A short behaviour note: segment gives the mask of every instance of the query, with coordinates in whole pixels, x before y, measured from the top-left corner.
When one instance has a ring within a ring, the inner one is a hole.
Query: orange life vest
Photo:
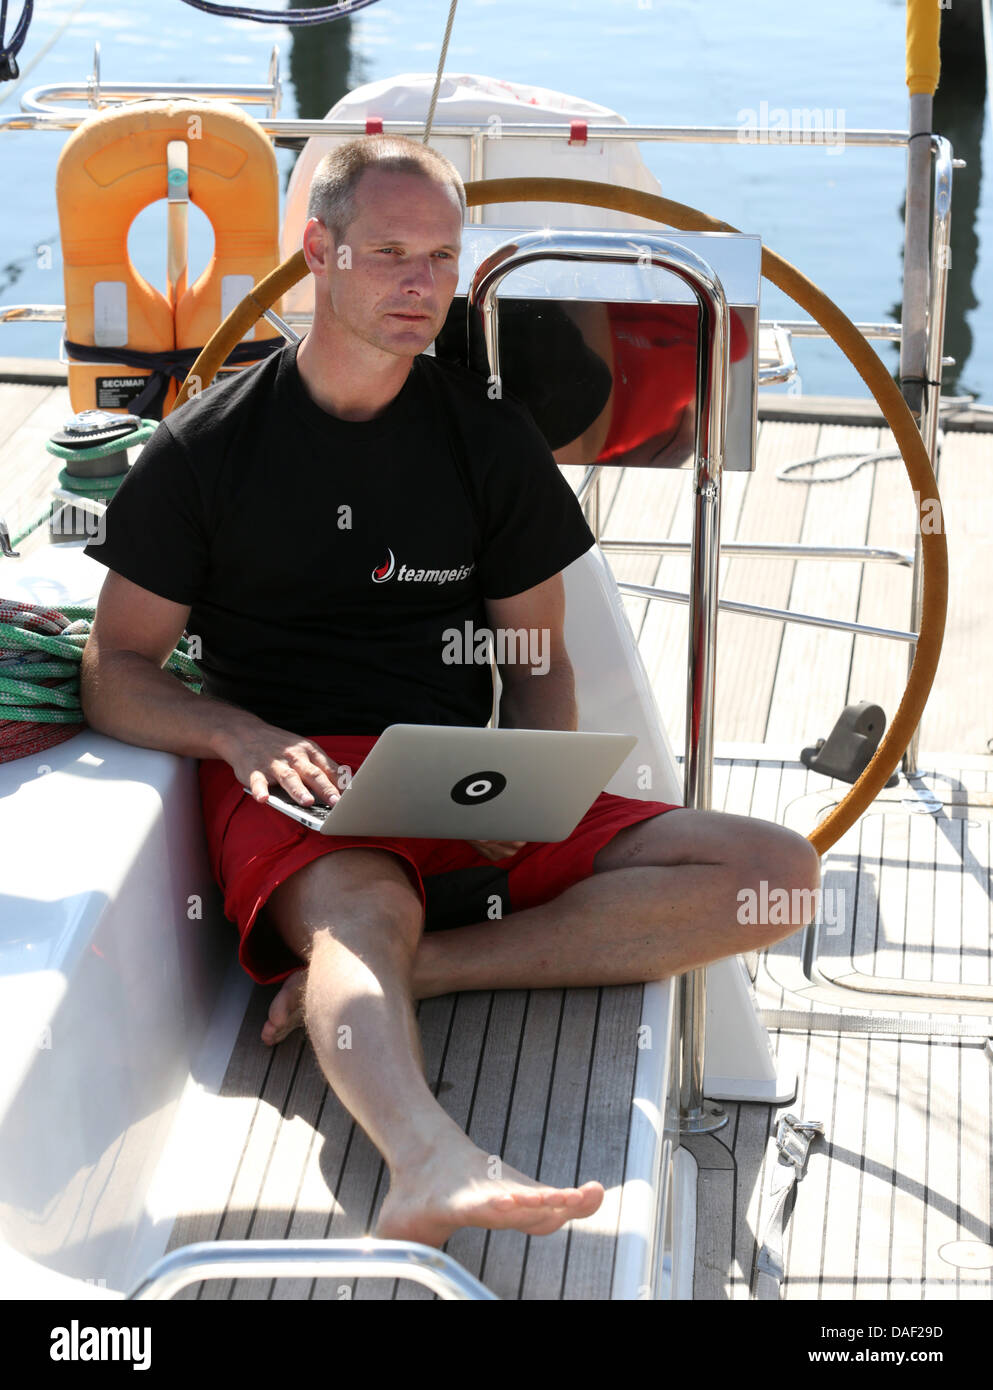
[[[109,350],[105,362],[68,362],[70,400],[75,411],[93,408],[127,411],[144,389],[152,369],[113,362],[114,348],[156,353],[203,346],[220,323],[257,281],[279,264],[278,179],[274,150],[259,124],[236,107],[219,101],[140,101],[99,112],[76,129],[63,148],[57,165],[56,188],[64,266],[67,341]],[[209,218],[215,238],[212,259],[197,280],[186,288],[185,275],[167,296],[147,282],[130,261],[126,240],[133,220],[146,205],[168,196],[168,145],[182,140],[188,148],[188,196]],[[270,339],[278,332],[263,318],[246,337],[250,341]],[[179,387],[171,380],[160,412],[167,415]]]

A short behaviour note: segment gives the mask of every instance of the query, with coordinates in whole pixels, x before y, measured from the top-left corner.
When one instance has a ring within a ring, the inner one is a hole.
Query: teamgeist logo
[[[388,560],[373,570],[371,576],[374,582],[380,583],[389,579],[393,576],[396,566],[396,562],[392,550],[388,550]]]
[[[372,582],[381,583],[387,581],[395,576],[398,582],[428,582],[441,583],[464,580],[473,570],[476,564],[463,565],[455,568],[443,569],[417,569],[402,563],[398,569],[393,551],[388,549],[386,561],[371,571]]]

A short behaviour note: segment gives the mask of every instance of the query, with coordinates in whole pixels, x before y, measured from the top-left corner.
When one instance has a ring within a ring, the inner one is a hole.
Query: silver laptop
[[[468,840],[514,840],[552,842],[566,840],[638,741],[626,734],[395,724],[383,732],[333,807],[317,802],[301,807],[282,787],[270,788],[267,805],[326,835],[361,835]]]

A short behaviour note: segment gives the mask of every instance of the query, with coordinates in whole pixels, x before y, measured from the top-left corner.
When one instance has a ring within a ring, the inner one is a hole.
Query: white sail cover
[[[539,87],[474,74],[447,75],[442,78],[433,125],[471,119],[488,133],[482,143],[482,167],[471,176],[482,179],[546,176],[602,182],[660,194],[661,186],[645,165],[635,141],[604,140],[570,144],[567,136],[514,139],[501,137],[502,122],[564,123],[575,119],[614,125],[628,124],[620,114],[582,98]],[[417,72],[391,77],[361,86],[342,98],[324,119],[366,122],[369,117],[425,123],[435,75]],[[479,209],[484,224],[520,227],[618,228],[657,227],[653,222],[608,210],[561,203],[491,204]],[[322,156],[351,136],[320,136],[310,138],[297,161],[288,187],[281,243],[284,260],[301,246],[310,180]],[[432,137],[429,144],[452,161],[465,181],[470,179],[470,137]],[[283,298],[285,312],[313,312],[313,280],[309,275]]]

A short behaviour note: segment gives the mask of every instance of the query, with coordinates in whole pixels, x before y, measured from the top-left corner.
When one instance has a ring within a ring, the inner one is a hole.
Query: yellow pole
[[[908,0],[906,31],[906,79],[909,92],[912,96],[923,94],[933,95],[937,85],[940,71],[939,37],[941,5],[939,0]]]

